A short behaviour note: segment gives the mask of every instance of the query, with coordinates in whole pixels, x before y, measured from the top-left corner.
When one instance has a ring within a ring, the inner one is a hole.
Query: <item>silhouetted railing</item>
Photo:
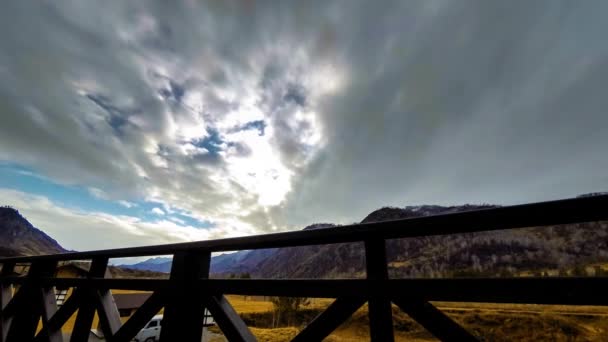
[[[384,222],[361,224],[331,228],[176,244],[27,257],[1,258],[2,270],[0,275],[1,335],[3,341],[62,341],[61,327],[78,310],[71,341],[87,341],[96,311],[104,335],[108,341],[130,341],[163,306],[164,316],[161,341],[200,341],[205,307],[210,311],[221,330],[230,341],[255,341],[255,338],[224,296],[228,294],[274,296],[335,298],[334,302],[298,334],[292,341],[319,341],[326,337],[365,303],[369,304],[370,335],[373,341],[393,341],[392,302],[441,340],[467,341],[477,339],[429,302],[436,301],[587,305],[608,305],[608,277],[558,278],[390,279],[387,272],[386,239],[465,233],[608,220],[608,195],[597,196]],[[211,253],[215,252],[341,243],[346,242],[363,242],[365,247],[366,279],[313,280],[277,279],[209,279]],[[110,258],[140,257],[158,255],[174,255],[169,279],[104,279]],[[152,295],[123,325],[109,289],[153,291]],[[55,272],[59,261],[91,260],[88,278],[57,278]],[[54,287],[74,287],[73,293],[58,310],[55,297]],[[27,276],[14,275],[15,265],[29,264]],[[37,331],[40,320],[43,328]]]

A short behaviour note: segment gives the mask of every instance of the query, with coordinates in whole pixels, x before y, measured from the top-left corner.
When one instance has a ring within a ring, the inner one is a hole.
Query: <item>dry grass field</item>
[[[568,306],[512,304],[434,302],[434,304],[476,336],[488,341],[608,341],[608,307],[590,306]],[[241,296],[228,296],[229,300],[236,310],[250,326],[252,331],[259,341],[271,342],[288,341],[309,321],[331,303],[331,299],[311,299],[308,305],[300,309],[304,314],[300,316],[297,326],[270,329],[267,323],[272,316],[273,304],[269,301]],[[369,334],[366,304],[326,339],[327,342],[340,342],[369,340]],[[434,341],[434,337],[395,306],[393,310],[395,340],[400,341]],[[75,323],[76,313],[63,326],[63,332],[71,332]],[[126,291],[114,290],[113,293],[129,293],[138,291]],[[98,319],[96,315],[93,326],[97,326]],[[219,332],[216,326],[212,331]]]
[[[434,304],[476,336],[488,341],[608,341],[608,307],[590,306],[566,306],[544,305],[476,303],[463,303],[437,302]],[[347,321],[326,339],[327,342],[340,342],[369,340],[369,333],[367,315],[367,306],[363,306]],[[393,307],[395,341],[432,341],[437,340],[422,327],[397,308]],[[246,321],[254,314],[258,315],[264,312],[271,315],[272,306],[269,302],[249,301],[241,296],[229,296],[230,302]],[[260,341],[272,342],[287,341],[296,334],[300,327],[287,327],[272,329],[253,326],[252,331]],[[310,310],[319,312],[332,301],[327,299],[314,299],[303,310]],[[307,322],[301,322],[302,326]]]

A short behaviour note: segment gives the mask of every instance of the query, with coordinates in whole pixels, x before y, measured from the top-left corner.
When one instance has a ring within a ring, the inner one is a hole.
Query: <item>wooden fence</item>
[[[211,312],[221,330],[230,341],[256,341],[254,336],[226,299],[225,294],[303,297],[335,298],[332,304],[301,331],[292,341],[320,341],[327,336],[364,304],[368,303],[371,341],[393,342],[392,302],[438,338],[445,341],[472,341],[477,339],[429,302],[437,301],[587,305],[608,305],[608,277],[478,278],[436,279],[391,279],[387,273],[386,239],[455,234],[528,227],[536,227],[608,220],[608,195],[596,196],[375,223],[360,224],[340,227],[186,243],[26,257],[0,258],[2,269],[0,275],[0,336],[3,341],[63,341],[61,327],[78,310],[71,341],[87,341],[95,313],[99,316],[100,326],[108,341],[130,341],[160,309],[165,308],[160,341],[200,341],[205,307]],[[211,252],[288,247],[341,243],[362,241],[365,247],[366,278],[326,280],[304,279],[209,279]],[[172,254],[173,261],[169,279],[112,279],[104,277],[110,258],[140,257]],[[153,295],[122,325],[110,289],[153,291]],[[87,278],[57,278],[54,273],[59,262],[84,260],[92,262]],[[54,287],[74,287],[73,293],[58,309]],[[15,276],[15,266],[29,264],[27,275]],[[40,320],[43,328],[37,331]]]

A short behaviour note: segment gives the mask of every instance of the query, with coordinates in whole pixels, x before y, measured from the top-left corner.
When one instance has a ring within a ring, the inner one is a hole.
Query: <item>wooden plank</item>
[[[412,318],[420,324],[441,341],[456,342],[478,341],[479,340],[431,304],[415,298],[400,298],[392,301]]]
[[[249,342],[256,341],[256,339],[249,329],[224,296],[212,296],[207,301],[208,309],[216,322],[229,341],[244,342]]]
[[[85,285],[75,289],[82,298],[71,337],[70,341],[74,342],[87,341],[90,335],[95,312],[97,299],[96,291],[94,288]],[[92,260],[88,275],[88,277],[95,277],[102,278],[105,274],[109,258],[101,257]]]
[[[379,238],[386,239],[477,232],[495,230],[608,220],[608,195],[597,196],[519,205],[488,209],[407,219],[343,226],[335,229],[331,228],[281,233],[174,244],[104,250],[40,256],[1,258],[0,262],[12,261],[17,262],[30,262],[34,260],[84,260],[101,257],[111,258],[143,256],[166,255],[188,251],[225,251],[285,247],[363,241],[369,238]]]
[[[210,252],[201,253],[191,252],[178,252],[173,257],[170,279],[170,287],[167,294],[168,298],[167,303],[165,307],[161,332],[161,341],[193,341],[200,342],[202,335],[204,309],[203,296],[203,289],[200,288],[198,279],[208,278],[211,254]]]
[[[6,305],[2,311],[3,316],[6,318],[12,318],[17,312],[19,307],[24,300],[26,300],[27,294],[27,282],[24,282],[21,286],[15,288],[15,292],[12,298]],[[26,289],[26,292],[21,290]]]
[[[538,304],[573,305],[608,305],[608,294],[605,290],[608,286],[608,277],[594,277],[566,278],[551,277],[527,278],[472,278],[450,279],[402,279],[389,281],[385,286],[385,291],[395,298],[415,296],[423,300],[430,301],[475,302],[505,303]]]
[[[13,292],[13,288],[12,284],[0,283],[0,310],[4,310],[6,306],[12,298]],[[14,271],[15,263],[11,262],[7,262],[2,265],[2,270],[0,274],[1,277],[6,277],[11,276]]]
[[[370,333],[371,341],[386,342],[390,342],[394,341],[391,301],[382,288],[376,285],[388,281],[388,274],[386,256],[386,245],[385,240],[374,238],[365,241],[366,269],[366,274],[370,286],[376,286],[369,294],[369,308],[368,312],[370,325]]]
[[[9,283],[0,283],[0,341],[2,342],[6,341],[7,334],[12,320],[12,315],[8,314],[5,310],[6,306],[10,303],[13,298],[13,285]],[[7,277],[12,275],[15,266],[15,262],[5,262],[2,266],[2,270],[0,274],[1,277]]]
[[[48,341],[48,336],[55,332],[60,332],[62,327],[69,318],[75,313],[78,308],[80,304],[80,297],[75,291],[64,303],[54,315],[48,319],[48,322],[38,334],[36,337],[35,341],[41,342],[44,341]]]
[[[54,330],[48,330],[48,323],[51,317],[55,315],[58,310],[56,299],[55,291],[54,287],[41,287],[38,291],[42,309],[42,321],[43,329],[46,331],[45,336],[45,340],[49,342],[63,342],[63,337],[62,333],[60,329]]]
[[[347,297],[340,297],[335,300],[327,309],[320,314],[301,331],[299,333],[291,342],[296,342],[321,341],[334,331],[336,329],[364,304],[366,300],[365,298]]]
[[[10,342],[26,341],[34,337],[35,330],[37,321],[40,316],[40,308],[36,306],[34,299],[35,295],[31,284],[27,283],[20,287],[12,301],[7,305],[7,309],[11,309],[11,319],[10,324],[6,328],[7,331],[5,341]]]
[[[22,285],[18,293],[21,293],[22,299],[16,307],[14,315],[7,334],[6,341],[11,342],[30,341],[34,339],[38,323],[43,313],[43,307],[40,294],[41,288],[38,279],[43,276],[50,276],[54,274],[57,263],[56,261],[44,260],[33,262],[30,267],[27,276],[27,282]]]
[[[603,289],[608,288],[608,277],[544,277],[538,278],[527,277],[523,278],[468,278],[446,279],[395,279],[371,281],[364,279],[336,279],[330,280],[292,279],[200,279],[197,286],[211,295],[233,294],[244,295],[334,298],[345,296],[368,296],[375,291],[381,291],[391,298],[399,298],[409,295],[415,295],[426,301],[438,301],[512,303],[522,303],[568,305],[608,305],[608,293]],[[125,288],[146,290],[152,288],[169,289],[169,280],[125,279],[78,279],[79,286],[109,287],[113,288],[116,283]],[[13,301],[19,296],[19,291],[5,308],[4,313],[9,314],[14,311],[15,306]],[[57,279],[57,284],[68,284],[62,279]],[[52,279],[42,283],[55,283]]]
[[[82,287],[105,288],[128,290],[155,291],[167,288],[169,285],[169,279],[137,279],[127,278],[123,279],[101,278],[96,277],[90,278],[65,278],[43,277],[38,280],[40,284],[48,286],[53,286],[65,288],[72,287]],[[4,277],[6,278],[0,278],[0,284],[22,284],[26,282],[26,278],[22,277]]]
[[[608,294],[601,289],[608,287],[608,278],[604,277],[545,277],[537,278],[528,277],[524,278],[469,278],[447,279],[393,279],[382,281],[369,282],[363,279],[334,280],[284,279],[271,280],[261,279],[200,279],[198,286],[203,287],[211,294],[238,294],[247,295],[334,298],[342,296],[359,296],[368,295],[373,289],[380,288],[385,293],[393,297],[400,297],[414,292],[428,301],[468,301],[577,305],[608,305]],[[136,290],[165,289],[169,287],[169,280],[140,279],[41,279],[41,283],[62,286],[72,285],[131,289]],[[4,308],[10,313],[13,307],[12,301]],[[24,284],[26,279],[21,278],[18,283]]]
[[[122,326],[112,337],[109,341],[114,342],[130,342],[140,330],[158,313],[165,303],[166,297],[163,292],[154,292],[144,303]]]
[[[102,289],[95,291],[96,308],[99,317],[99,321],[101,329],[105,338],[109,339],[113,336],[115,332],[119,330],[122,324],[119,312],[110,289]]]

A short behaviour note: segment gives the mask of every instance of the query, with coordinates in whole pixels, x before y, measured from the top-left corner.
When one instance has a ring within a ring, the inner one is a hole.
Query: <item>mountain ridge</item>
[[[15,256],[38,255],[64,253],[69,251],[64,248],[55,240],[41,230],[32,225],[17,209],[9,206],[2,206],[0,209],[0,240],[5,245],[0,248],[0,254],[3,256]]]
[[[534,227],[511,230],[387,240],[386,245],[390,276],[408,277],[499,276],[512,273],[523,274],[567,273],[576,268],[581,272],[581,267],[588,273],[590,267],[595,268],[595,273],[604,271],[597,266],[608,261],[608,222],[603,221],[546,227]],[[340,244],[253,250],[246,250],[212,256],[210,272],[213,277],[225,277],[246,275],[259,278],[319,278],[364,277],[365,262],[362,243],[344,243]],[[501,207],[489,204],[465,204],[454,206],[424,205],[400,207],[385,207],[375,210],[362,219],[361,223],[378,222]],[[54,240],[32,225],[13,208],[0,210],[0,227],[5,228],[6,224],[2,226],[3,218],[9,217],[9,222],[21,222],[20,226],[30,229],[32,234],[38,236],[42,244],[55,248],[54,253],[66,251]],[[171,267],[171,258],[155,257],[133,265],[119,265],[123,268],[168,273]],[[302,230],[323,229],[340,229],[340,225],[329,223],[319,223],[307,226]],[[14,255],[34,255],[30,246],[18,252],[0,249],[0,253],[10,252]],[[7,229],[2,229],[0,239],[8,241]],[[584,197],[601,195],[606,193],[594,193],[577,196]],[[47,254],[38,248],[39,254]]]

